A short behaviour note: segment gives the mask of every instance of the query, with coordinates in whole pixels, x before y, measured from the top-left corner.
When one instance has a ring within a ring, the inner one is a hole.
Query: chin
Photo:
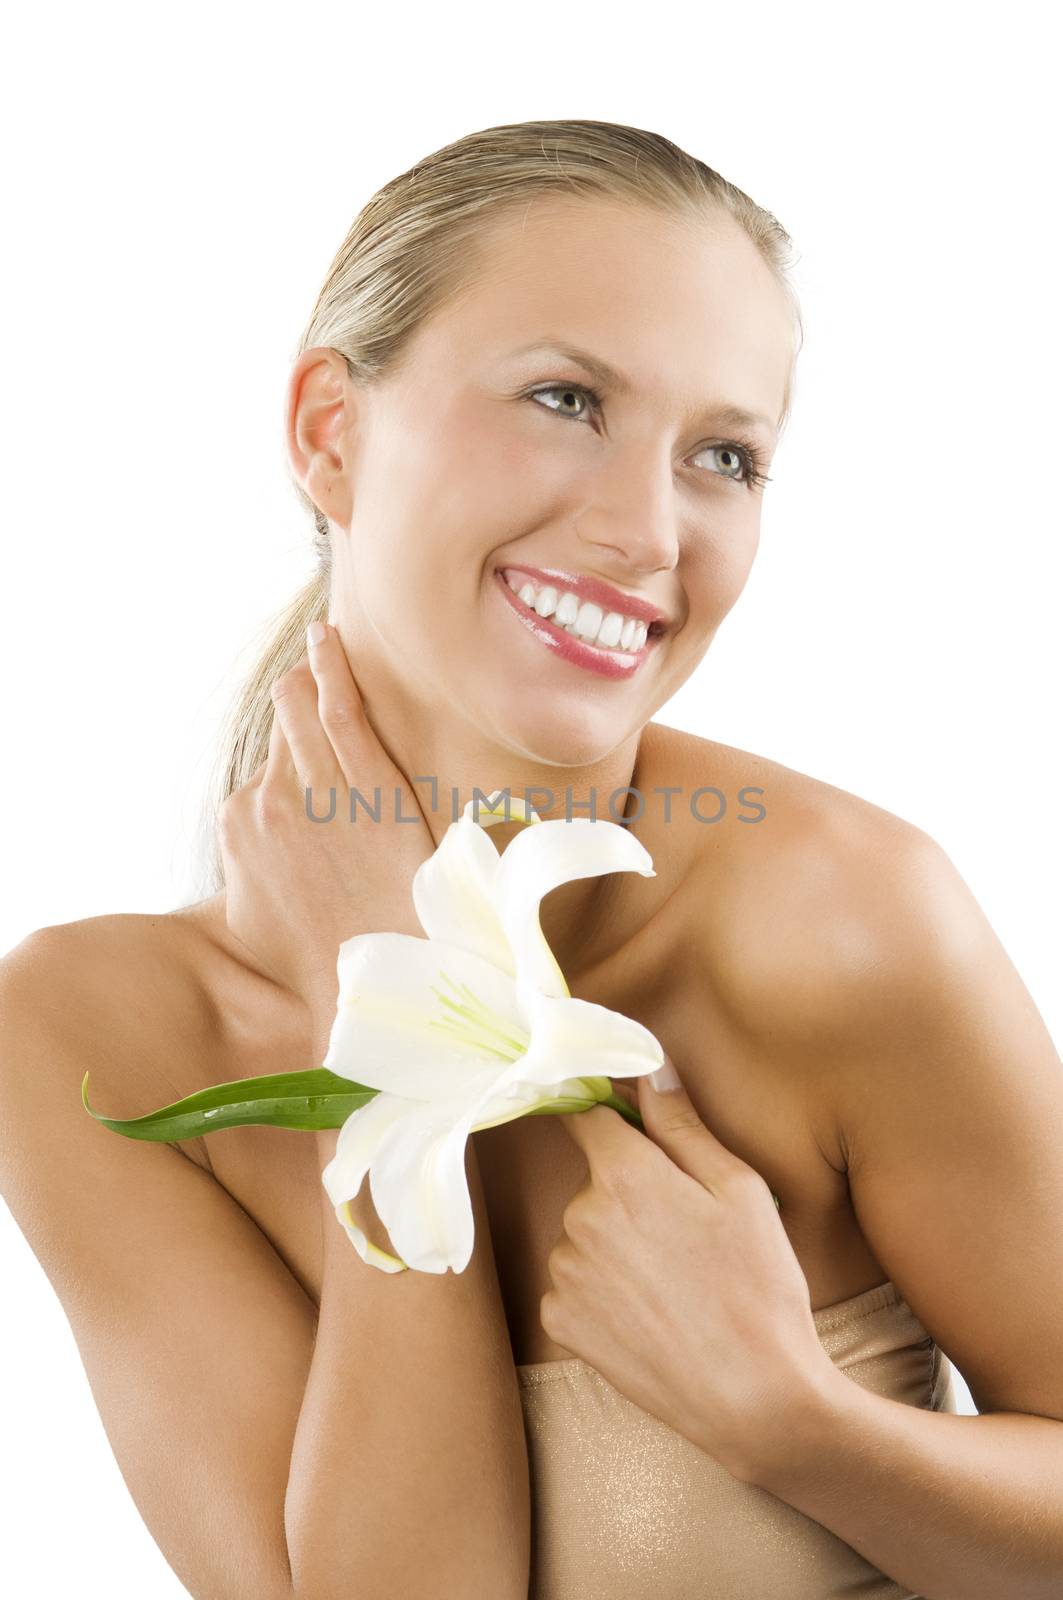
[[[529,707],[525,716],[515,704],[496,719],[506,745],[526,759],[558,768],[545,782],[563,802],[565,783],[571,781],[564,769],[585,769],[605,759],[625,740],[639,730],[607,722],[601,707],[587,708],[585,714],[568,707],[551,714],[551,708],[540,700],[538,704]],[[608,796],[599,793],[599,807],[604,814]],[[586,811],[576,811],[574,815],[588,815]]]

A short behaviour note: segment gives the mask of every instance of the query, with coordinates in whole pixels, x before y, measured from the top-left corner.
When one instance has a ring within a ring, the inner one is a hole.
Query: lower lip
[[[606,678],[619,679],[630,678],[646,658],[656,641],[656,636],[648,635],[645,644],[637,651],[596,648],[547,619],[542,618],[522,601],[507,583],[501,571],[496,569],[495,577],[506,600],[521,622],[543,643],[553,650],[561,658]]]

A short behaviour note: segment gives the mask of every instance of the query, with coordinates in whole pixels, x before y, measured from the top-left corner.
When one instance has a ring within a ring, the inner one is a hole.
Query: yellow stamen
[[[526,1054],[531,1035],[497,1013],[469,988],[467,984],[455,982],[446,972],[440,972],[441,980],[464,998],[457,1000],[431,985],[432,991],[450,1014],[432,1020],[428,1025],[453,1037],[461,1038],[476,1048],[505,1060],[514,1061]]]

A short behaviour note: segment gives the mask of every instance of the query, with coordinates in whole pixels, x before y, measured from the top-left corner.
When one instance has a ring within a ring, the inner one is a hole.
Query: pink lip
[[[602,649],[586,643],[549,620],[541,617],[511,590],[500,569],[496,569],[495,577],[503,595],[524,625],[563,659],[605,677],[613,679],[630,678],[656,644],[656,637],[650,635],[639,651],[622,651],[618,649]],[[522,566],[521,571],[533,571]]]
[[[561,569],[538,569],[519,563],[506,563],[498,571],[509,571],[527,574],[539,587],[550,584],[562,590],[569,590],[581,597],[601,606],[606,613],[614,611],[648,624],[657,623],[662,627],[668,623],[667,614],[643,597],[626,594],[603,580],[586,574],[574,574]]]

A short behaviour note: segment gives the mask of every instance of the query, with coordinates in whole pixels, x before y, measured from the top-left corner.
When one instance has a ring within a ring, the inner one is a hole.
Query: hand
[[[274,713],[267,759],[245,786],[228,797],[221,810],[218,833],[225,871],[226,922],[261,971],[314,1006],[334,1009],[338,987],[336,961],[339,944],[360,932],[391,931],[424,935],[413,907],[411,884],[418,865],[434,853],[434,840],[407,780],[387,755],[368,721],[346,653],[334,628],[328,625],[326,637],[272,685]],[[376,822],[361,803],[350,821],[349,789],[355,786],[375,810],[375,787],[380,786],[380,820]],[[313,816],[327,818],[335,788],[335,815],[327,822],[309,817],[305,790],[310,786]],[[396,823],[396,815],[418,819]]]
[[[559,1118],[587,1158],[591,1180],[570,1202],[563,1216],[564,1233],[547,1260],[552,1287],[540,1300],[540,1322],[549,1337],[598,1370],[616,1390],[714,1456],[736,1477],[750,1480],[758,1458],[757,1441],[772,1436],[800,1398],[837,1374],[815,1331],[808,1286],[764,1178],[714,1138],[683,1088],[660,1094],[641,1076],[637,1093],[645,1134],[606,1105]]]

